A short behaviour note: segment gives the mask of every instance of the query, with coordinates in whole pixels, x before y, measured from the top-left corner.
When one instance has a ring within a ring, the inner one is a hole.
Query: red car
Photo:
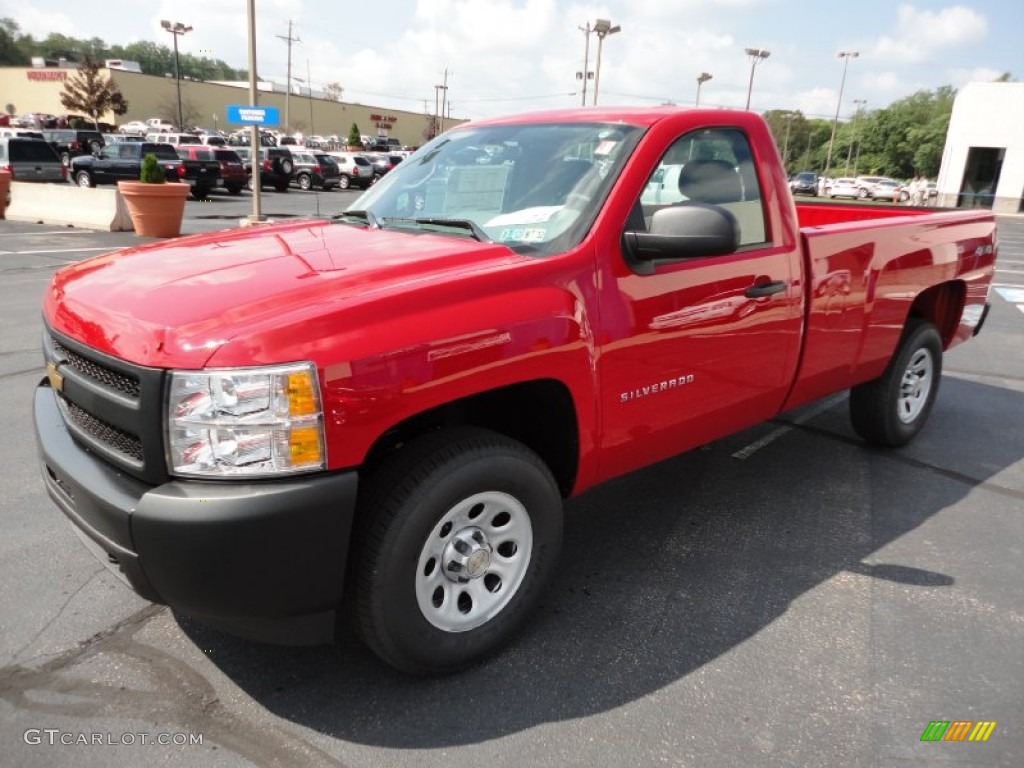
[[[211,147],[220,166],[220,172],[224,187],[231,195],[238,195],[248,185],[248,175],[241,157],[234,150],[229,148]]]

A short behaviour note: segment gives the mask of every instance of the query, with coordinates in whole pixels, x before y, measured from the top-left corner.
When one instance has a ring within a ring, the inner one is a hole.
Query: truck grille
[[[141,441],[138,436],[117,428],[92,415],[77,405],[61,398],[61,404],[68,420],[74,423],[79,429],[101,443],[131,459],[141,462],[144,457]]]
[[[47,328],[44,332],[43,349],[48,367],[57,373],[51,379],[66,426],[74,439],[100,458],[136,478],[154,485],[168,481],[162,435],[164,371],[136,365],[97,351]]]
[[[116,390],[134,399],[138,399],[140,393],[138,377],[123,374],[87,359],[68,349],[56,340],[51,338],[53,348],[58,358],[63,358],[69,366],[84,376],[110,389]]]

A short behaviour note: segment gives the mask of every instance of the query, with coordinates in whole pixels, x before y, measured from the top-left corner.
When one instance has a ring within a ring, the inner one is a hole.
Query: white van
[[[170,144],[176,146],[184,144],[202,144],[199,136],[193,134],[173,133],[149,133],[146,136],[146,142]]]

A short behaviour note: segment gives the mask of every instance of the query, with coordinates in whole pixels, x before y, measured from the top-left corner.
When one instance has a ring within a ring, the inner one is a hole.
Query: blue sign
[[[236,124],[268,126],[276,126],[280,124],[279,109],[275,107],[268,107],[237,105],[228,105],[226,115],[227,122]]]

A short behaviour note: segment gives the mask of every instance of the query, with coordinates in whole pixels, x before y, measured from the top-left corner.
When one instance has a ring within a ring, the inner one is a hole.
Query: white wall
[[[1024,83],[1001,83],[969,83],[959,91],[954,104],[938,180],[939,204],[954,206],[961,187],[969,149],[973,147],[997,147],[1006,148],[993,210],[997,212],[1017,213],[1024,193]]]

